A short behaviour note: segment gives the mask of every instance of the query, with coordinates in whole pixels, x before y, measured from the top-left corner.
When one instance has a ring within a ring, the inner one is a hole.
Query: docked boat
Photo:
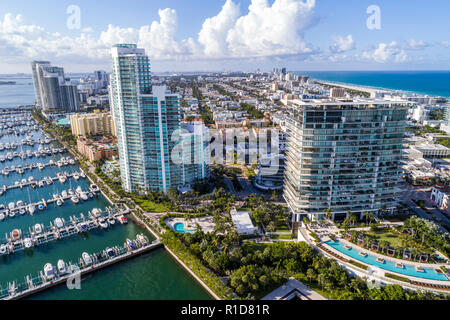
[[[85,264],[85,265],[90,266],[93,262],[91,257],[88,253],[84,252],[82,255],[82,259]]]
[[[24,245],[26,249],[28,249],[32,247],[33,246],[33,242],[32,239],[28,238],[24,239]]]
[[[120,217],[119,215],[119,219],[118,217],[120,223],[123,224],[127,224],[128,222],[127,218],[125,216],[121,215]]]
[[[139,242],[143,245],[147,245],[148,244],[148,240],[144,235],[140,234],[138,235],[136,236],[138,237],[136,237]]]
[[[73,177],[77,182],[80,178],[80,177],[78,173],[74,173],[73,176]]]
[[[71,200],[74,204],[78,204],[79,202],[79,198],[76,196],[72,196]]]
[[[101,216],[102,210],[97,208],[94,208],[92,211],[93,216],[96,218]]]
[[[108,221],[107,223],[106,219],[102,218],[98,220],[99,226],[103,229],[107,229],[108,227]]]
[[[397,262],[396,265],[397,268],[404,269],[404,265],[401,263]]]
[[[116,222],[114,218],[113,217],[109,217],[107,221],[109,223],[107,224],[114,225],[115,225],[115,221]]]
[[[63,259],[59,260],[57,264],[58,274],[60,275],[64,275],[68,273],[67,268],[67,266]]]
[[[92,185],[91,183],[90,188],[93,192],[95,192],[99,191],[99,187],[97,185],[93,184]]]
[[[22,232],[20,231],[22,230],[16,229],[12,231],[11,234],[11,238],[15,241],[19,240],[21,236]]]
[[[81,200],[86,201],[88,200],[88,196],[85,194],[87,193],[81,192],[79,195],[81,199]]]
[[[63,228],[65,224],[63,219],[61,218],[56,218],[54,222],[56,227],[59,229],[59,228]]]
[[[0,214],[0,221],[4,221],[5,219],[5,214],[1,213]]]
[[[417,272],[421,272],[424,273],[425,271],[422,267],[418,266],[416,266],[415,269]]]
[[[28,212],[32,215],[35,213],[36,209],[37,208],[33,205],[31,203],[28,207]]]
[[[43,228],[41,224],[36,224],[34,227],[34,233],[37,235],[41,234],[43,232]]]
[[[54,267],[49,263],[47,263],[44,267],[44,275],[46,280],[49,281],[53,280],[55,277]]]
[[[136,250],[136,247],[133,242],[129,239],[126,239],[126,242],[129,247],[134,250],[135,248]]]
[[[380,263],[384,264],[385,262],[385,260],[384,259],[379,257],[379,259],[378,257],[376,261],[379,263]]]
[[[109,248],[108,247],[105,251],[108,258],[110,258],[110,259],[115,257],[115,253],[113,249]]]
[[[43,211],[45,207],[43,206],[45,205],[39,204],[38,206],[38,210]]]
[[[58,206],[62,206],[63,205],[63,201],[60,199],[58,199],[56,203],[57,203]]]
[[[5,255],[8,251],[8,249],[6,245],[0,245],[0,256],[3,255]]]

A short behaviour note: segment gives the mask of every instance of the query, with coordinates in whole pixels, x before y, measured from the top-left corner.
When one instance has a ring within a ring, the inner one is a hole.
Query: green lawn
[[[391,244],[390,245],[395,247],[398,246],[402,246],[402,239],[404,238],[402,235],[394,233],[393,231],[385,231],[375,232],[371,231],[369,232],[363,232],[366,234],[370,236],[372,236],[378,240],[378,242],[383,241],[387,241]]]
[[[151,201],[147,200],[136,200],[136,201],[140,207],[141,206],[146,212],[161,213],[167,212],[169,211],[165,206],[161,204],[157,204]]]
[[[254,252],[258,250],[262,251],[268,246],[272,244],[268,243],[257,243],[253,241],[246,241],[244,240],[242,244],[243,251]]]
[[[269,236],[273,239],[288,240],[292,240],[293,235],[291,234],[283,234],[281,235],[273,234]]]

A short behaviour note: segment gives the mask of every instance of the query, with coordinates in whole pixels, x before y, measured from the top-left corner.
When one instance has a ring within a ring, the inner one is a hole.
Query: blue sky
[[[146,48],[153,61],[154,71],[207,71],[238,70],[251,71],[258,68],[268,70],[274,67],[286,66],[291,70],[450,70],[450,21],[448,17],[450,2],[446,0],[383,0],[227,0],[131,0],[127,1],[45,0],[36,1],[26,0],[1,0],[0,5],[0,73],[28,72],[29,62],[34,59],[48,59],[72,72],[84,72],[99,68],[109,69],[108,49],[112,43],[133,41]],[[381,30],[368,30],[366,23],[370,15],[365,12],[370,5],[378,5],[381,13]],[[71,30],[66,27],[69,16],[66,11],[70,5],[77,5],[81,11],[80,28]]]

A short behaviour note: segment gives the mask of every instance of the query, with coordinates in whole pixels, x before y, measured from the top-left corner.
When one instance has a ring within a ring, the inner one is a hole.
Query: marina
[[[6,156],[12,152],[12,160],[0,161],[0,236],[0,282],[3,291],[11,287],[7,284],[18,287],[17,292],[29,289],[27,279],[37,279],[40,275],[32,277],[38,269],[44,274],[44,267],[49,263],[56,267],[59,260],[78,262],[84,252],[103,252],[104,248],[122,248],[124,239],[133,239],[143,233],[150,241],[156,240],[147,231],[125,217],[128,213],[125,208],[113,208],[97,187],[91,184],[76,162],[62,146],[45,134],[34,120],[23,125],[1,131],[0,142],[3,147],[0,156]],[[35,280],[34,285],[40,288],[31,290],[33,299],[102,299],[106,296],[102,287],[108,287],[112,292],[116,292],[114,299],[182,299],[188,297],[196,299],[212,299],[201,286],[184,271],[165,250],[144,250],[134,259],[118,259],[113,263],[105,263],[106,268],[92,276],[83,277],[82,286],[83,290],[69,290],[64,286],[38,285],[39,280]],[[31,141],[38,141],[32,146],[27,144],[21,145],[24,137],[15,133],[26,132]],[[0,111],[0,116],[16,117],[17,113]],[[14,156],[14,152],[30,155],[23,159],[19,156]],[[29,112],[20,114],[21,118],[30,116]],[[14,299],[29,296],[15,294]],[[41,145],[47,138],[51,140],[49,144]],[[94,215],[96,209],[101,212],[99,216]],[[126,289],[117,293],[117,287]],[[9,250],[13,242],[14,250]]]
[[[72,215],[67,223],[64,218],[57,218],[46,227],[41,224],[37,224],[28,228],[27,234],[18,228],[5,235],[5,239],[0,242],[0,256],[12,254],[16,252],[33,248],[42,245],[77,234],[87,232],[93,229],[107,229],[117,224],[126,224],[128,221],[125,216],[131,212],[127,209],[113,208],[106,208],[105,212],[96,208],[87,214],[87,218],[82,214],[78,217]]]
[[[42,271],[41,270],[35,278],[30,275],[25,277],[25,281],[21,283],[9,282],[4,288],[0,287],[0,299],[5,300],[9,300],[23,298],[54,286],[59,285],[77,276],[82,276],[109,266],[113,264],[161,247],[163,246],[159,241],[149,242],[148,238],[140,233],[134,241],[127,238],[122,247],[116,246],[111,248],[107,248],[100,252],[92,254],[84,252],[76,263],[71,262],[67,263],[62,259],[58,260],[56,269],[51,263],[47,263]]]

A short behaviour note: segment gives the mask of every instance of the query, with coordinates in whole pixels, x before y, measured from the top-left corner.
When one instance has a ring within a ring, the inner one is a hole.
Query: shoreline
[[[341,82],[336,81],[324,80],[312,77],[310,78],[319,84],[332,85],[350,89],[357,90],[369,93],[375,92],[394,93],[399,93],[426,96],[433,98],[445,98],[450,100],[450,96],[436,95],[423,92],[412,91],[403,89],[397,89],[381,87],[372,86]]]

